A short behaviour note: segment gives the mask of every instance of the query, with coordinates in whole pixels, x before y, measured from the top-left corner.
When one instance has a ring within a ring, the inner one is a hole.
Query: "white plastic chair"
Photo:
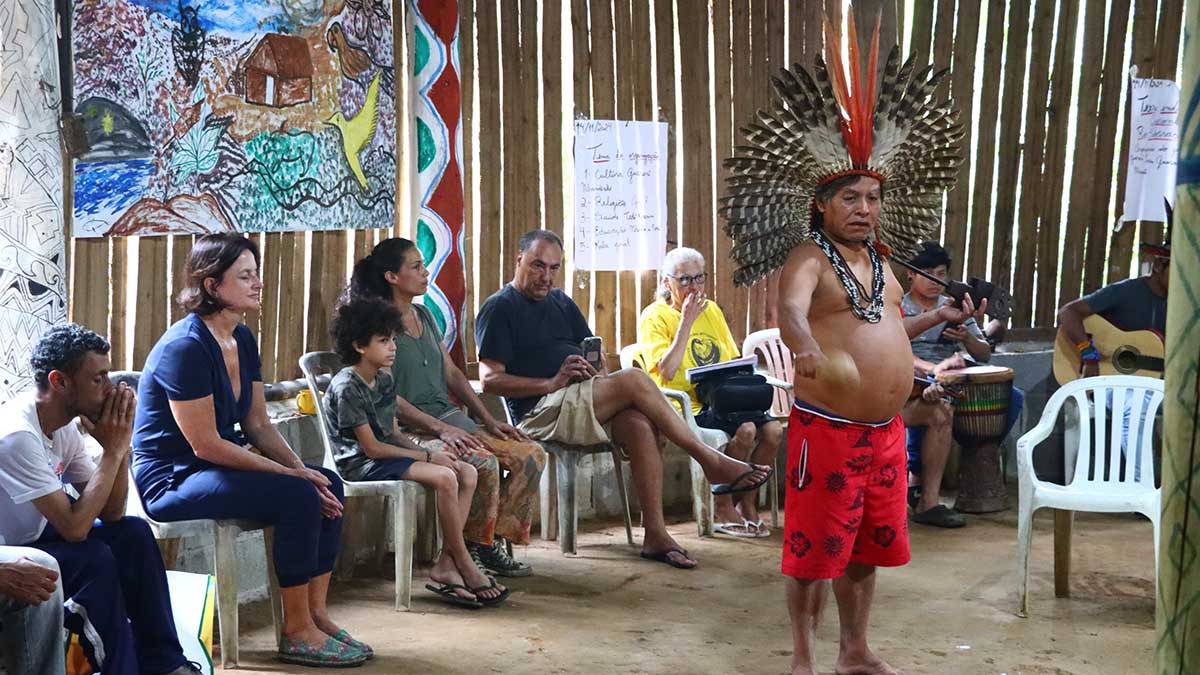
[[[238,573],[235,543],[239,534],[256,530],[263,530],[268,579],[268,589],[277,646],[280,641],[283,624],[282,602],[274,569],[273,546],[273,528],[252,521],[234,520],[190,520],[167,522],[156,521],[147,514],[131,469],[130,468],[126,510],[126,515],[144,520],[150,527],[155,539],[163,543],[168,553],[163,561],[168,568],[173,566],[179,540],[190,537],[211,538],[214,543],[214,574],[217,585],[216,606],[220,637],[222,667],[226,669],[237,668],[239,661],[238,624]],[[141,373],[137,371],[117,371],[110,374],[110,380],[115,383],[124,382],[136,389]]]
[[[1037,425],[1017,441],[1017,453],[1019,484],[1018,546],[1017,560],[1019,616],[1027,617],[1029,565],[1033,513],[1039,508],[1048,507],[1068,511],[1117,512],[1138,512],[1150,519],[1153,526],[1156,587],[1160,538],[1161,489],[1156,487],[1152,451],[1153,423],[1164,396],[1163,380],[1131,376],[1104,376],[1076,380],[1060,388],[1048,401]],[[1069,398],[1080,410],[1093,412],[1077,416],[1071,436],[1076,447],[1063,447],[1068,462],[1073,455],[1073,475],[1068,465],[1068,484],[1062,485],[1040,481],[1033,468],[1033,450],[1052,433],[1060,411]],[[1122,413],[1128,401],[1134,403],[1126,432]],[[1134,470],[1141,466],[1140,477]]]
[[[778,327],[753,332],[745,338],[742,347],[742,356],[758,355],[766,367],[766,375],[769,381],[777,387],[772,407],[771,414],[785,422],[790,414],[793,403],[792,393],[794,378],[794,364],[792,353],[782,341]]]
[[[394,508],[395,584],[395,607],[397,611],[411,608],[413,548],[417,526],[417,502],[426,492],[420,484],[407,480],[367,481],[352,481],[343,479],[345,497],[378,496],[391,499]],[[332,443],[327,430],[318,381],[318,375],[334,374],[343,367],[341,361],[334,352],[321,351],[305,353],[298,361],[314,400],[317,416],[317,422],[324,449],[323,468],[337,472]]]
[[[714,509],[710,484],[700,464],[691,458],[690,467],[693,513],[700,537],[711,537],[714,533],[713,513]],[[683,419],[693,434],[706,444],[714,448],[720,448],[729,442],[729,436],[722,430],[699,427],[693,415],[690,396],[685,391],[664,387],[658,387],[665,397],[675,402],[681,410]],[[641,344],[636,343],[625,346],[620,352],[621,369],[635,368],[646,371]]]
[[[614,464],[614,475],[621,504],[628,545],[634,546],[630,505],[625,485],[621,453],[617,447],[608,443],[583,446],[566,444],[553,441],[538,441],[547,452],[547,465],[541,476],[539,505],[541,537],[547,541],[559,540],[561,553],[575,555],[578,518],[578,505],[576,489],[578,459],[584,455],[610,453]],[[470,384],[496,417],[501,417],[509,424],[515,426],[517,422],[512,419],[505,397],[485,394],[479,381],[473,380]]]
[[[783,342],[778,327],[753,332],[743,341],[742,356],[757,355],[766,367],[766,377],[776,388],[771,414],[775,417],[786,427],[793,403],[794,362],[792,354]],[[779,464],[779,454],[777,451],[775,461],[775,477],[771,480],[768,495],[772,516],[772,525],[779,528],[779,488],[778,477],[782,475]],[[782,449],[786,449],[786,433],[783,438]]]
[[[254,522],[237,520],[193,520],[162,522],[152,519],[146,512],[131,470],[126,512],[130,516],[146,520],[157,540],[167,542],[168,549],[174,552],[179,540],[189,537],[211,537],[214,542],[214,573],[217,585],[216,606],[220,631],[221,659],[223,669],[237,668],[239,661],[238,626],[238,574],[235,544],[238,536],[244,532],[263,530],[267,563],[268,585],[277,646],[280,641],[283,624],[282,602],[274,569],[273,544],[273,529]],[[173,566],[174,560],[166,560],[166,567]]]

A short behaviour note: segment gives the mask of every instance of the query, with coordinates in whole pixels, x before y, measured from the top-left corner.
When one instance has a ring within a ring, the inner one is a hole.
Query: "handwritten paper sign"
[[[1123,217],[1123,221],[1140,220],[1166,222],[1164,196],[1173,206],[1174,200],[1179,138],[1178,115],[1181,88],[1170,80],[1133,78],[1131,82],[1132,99],[1131,116],[1131,139]]]
[[[668,124],[656,122],[592,120],[577,120],[575,124],[574,163],[575,173],[574,263],[578,270],[625,270],[658,269],[664,254],[666,241],[666,189]]]

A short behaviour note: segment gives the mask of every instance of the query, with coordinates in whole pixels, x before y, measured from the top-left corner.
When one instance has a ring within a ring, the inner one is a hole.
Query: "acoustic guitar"
[[[1099,315],[1093,315],[1086,318],[1083,323],[1085,331],[1091,335],[1093,343],[1100,354],[1099,375],[1132,375],[1159,378],[1163,377],[1165,350],[1162,337],[1152,330],[1126,331],[1120,330]],[[1060,385],[1080,378],[1081,358],[1074,345],[1060,329],[1056,337],[1053,364],[1054,377]]]

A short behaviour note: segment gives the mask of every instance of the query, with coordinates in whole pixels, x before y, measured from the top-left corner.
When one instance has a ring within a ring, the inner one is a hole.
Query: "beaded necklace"
[[[884,301],[884,273],[880,256],[873,246],[868,242],[866,246],[872,265],[873,277],[872,289],[869,296],[866,289],[852,272],[838,249],[829,241],[821,230],[817,229],[812,232],[813,239],[829,259],[835,273],[848,294],[850,307],[856,317],[869,323],[877,323],[881,321]]]

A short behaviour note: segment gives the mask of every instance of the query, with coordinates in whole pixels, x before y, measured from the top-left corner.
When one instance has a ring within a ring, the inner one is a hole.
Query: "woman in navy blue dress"
[[[190,252],[185,271],[187,286],[177,299],[191,313],[168,329],[149,354],[140,380],[133,442],[135,479],[149,516],[159,521],[202,519],[246,519],[275,526],[274,559],[284,607],[284,627],[279,659],[300,665],[357,666],[372,654],[369,647],[353,638],[328,617],[326,597],[337,550],[342,520],[343,484],[334,472],[304,465],[271,423],[267,415],[260,360],[254,335],[241,321],[245,312],[259,310],[261,300],[260,257],[256,244],[243,236],[225,234],[200,237]]]

